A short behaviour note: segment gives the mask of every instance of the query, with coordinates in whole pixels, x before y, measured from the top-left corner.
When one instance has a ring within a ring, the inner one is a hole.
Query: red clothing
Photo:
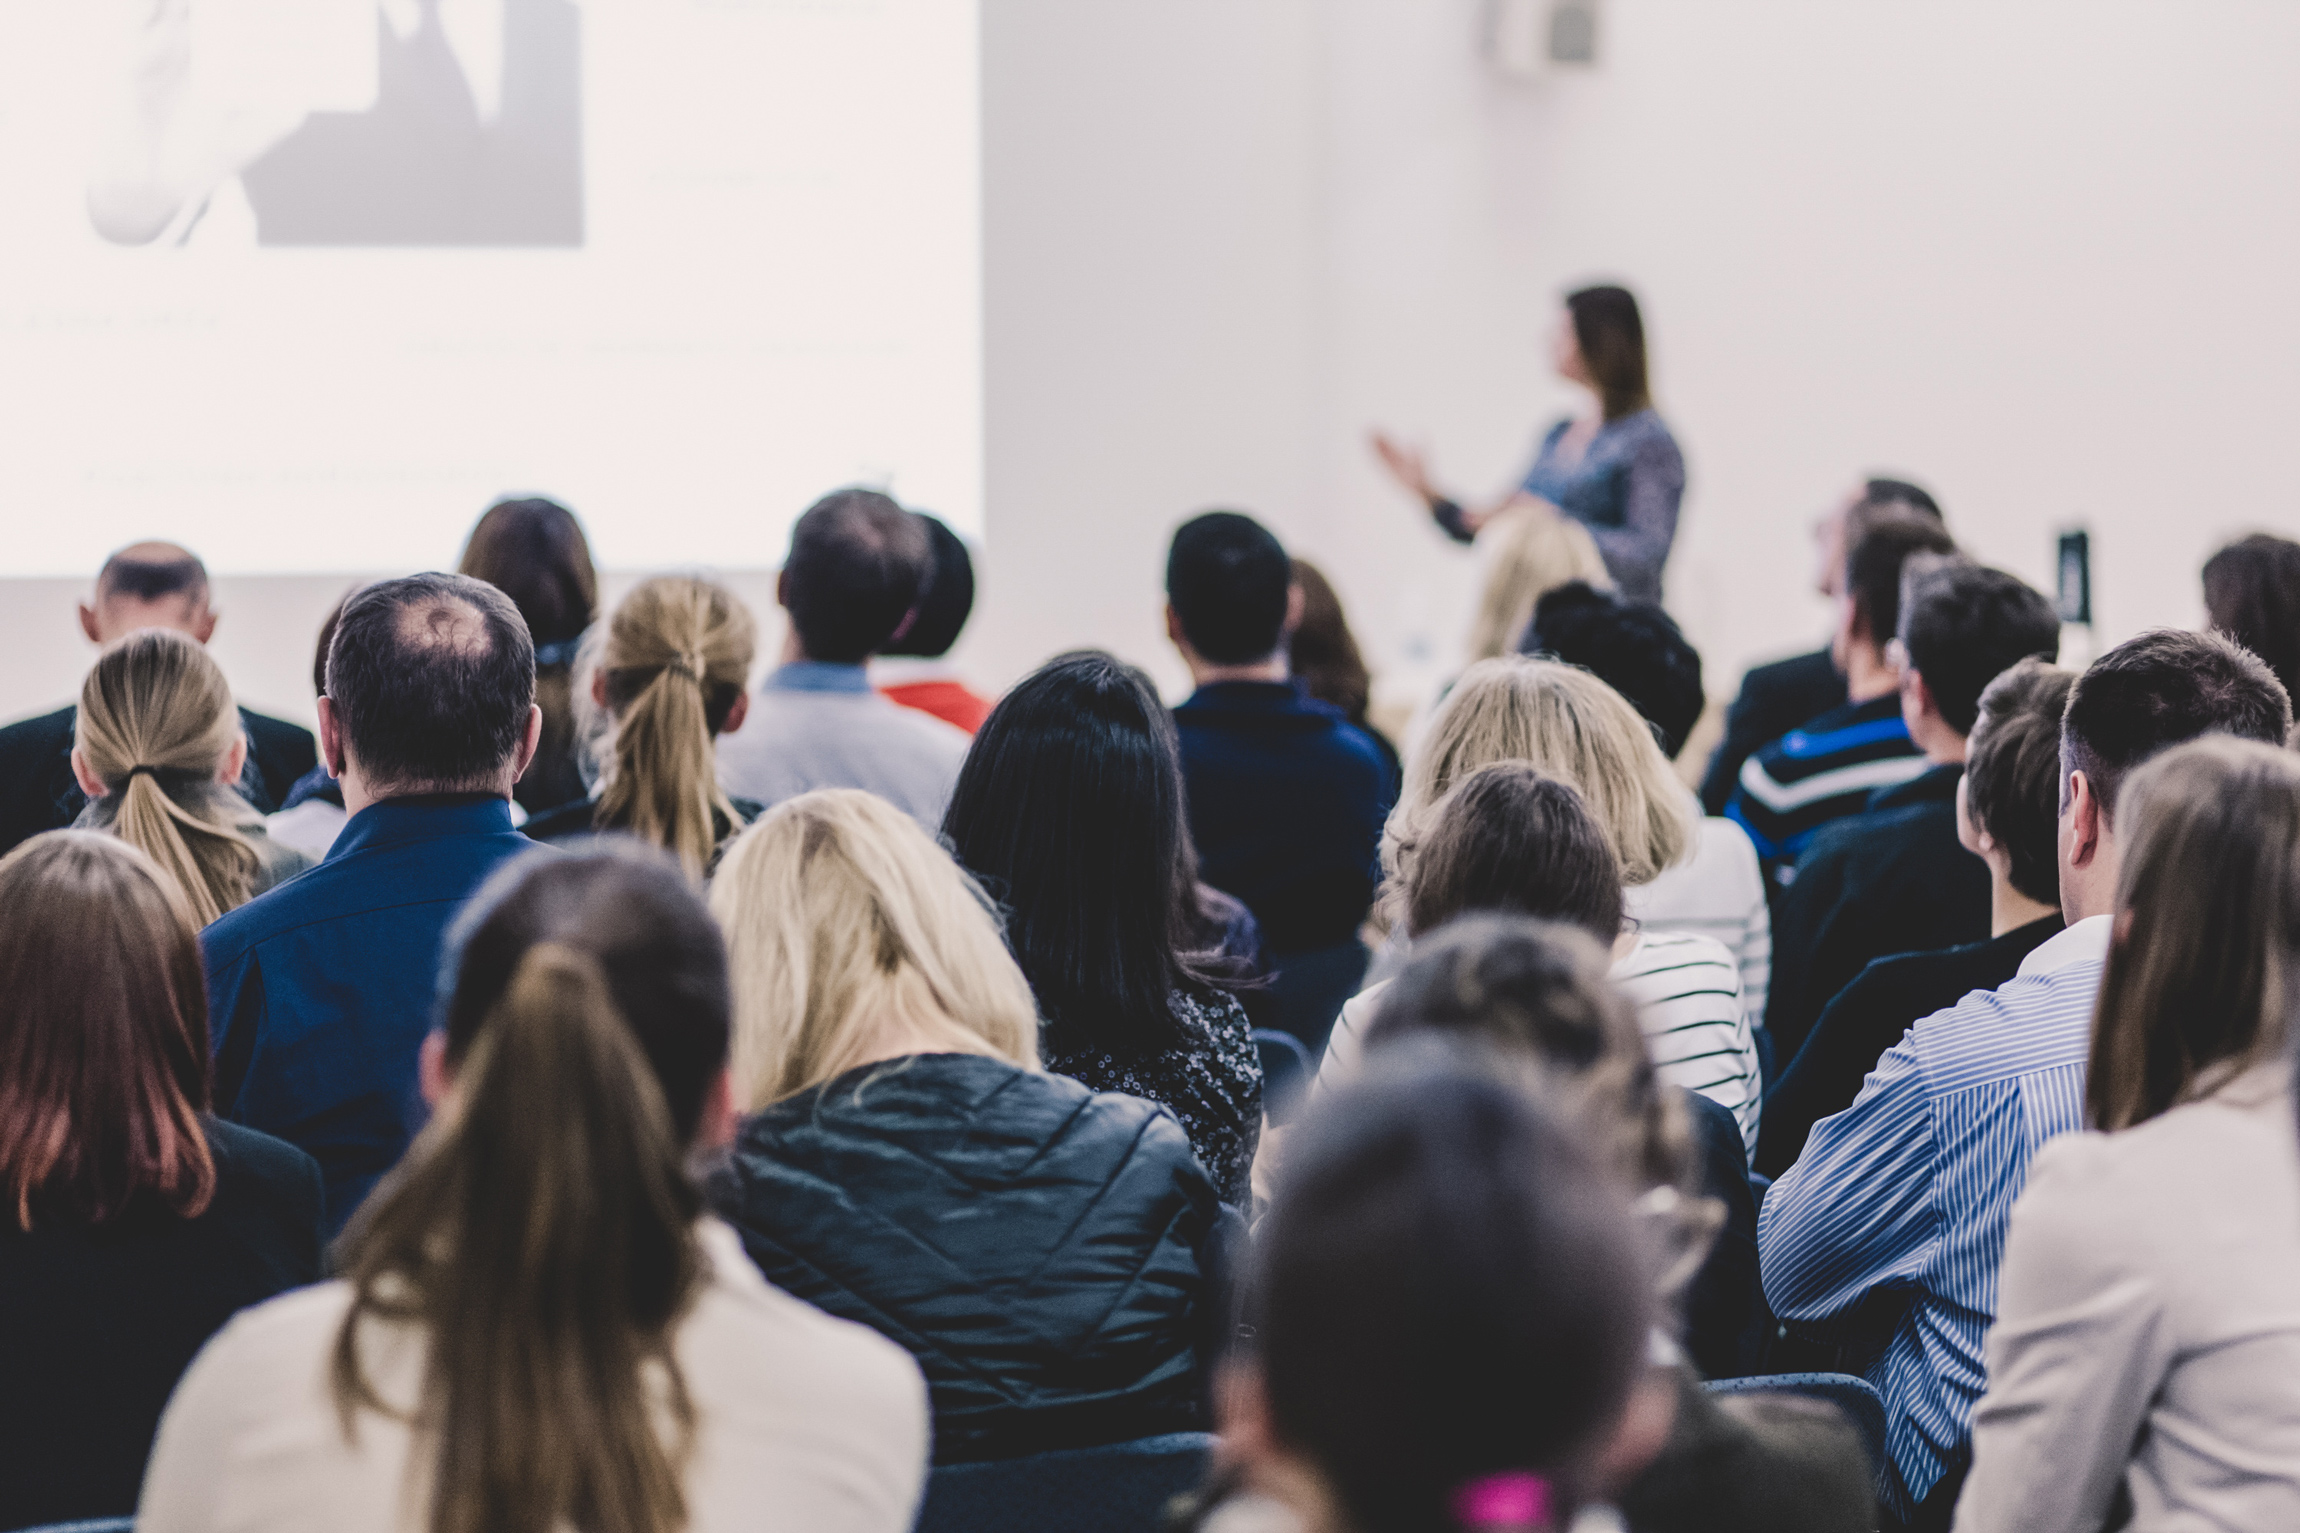
[[[955,679],[936,679],[879,687],[880,692],[893,701],[943,720],[971,734],[976,733],[992,711],[994,704]]]

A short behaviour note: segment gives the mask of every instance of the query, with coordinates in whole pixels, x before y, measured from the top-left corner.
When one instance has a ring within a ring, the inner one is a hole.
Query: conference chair
[[[1316,1072],[1316,1064],[1306,1046],[1291,1034],[1271,1029],[1252,1029],[1251,1036],[1259,1054],[1263,1075],[1263,1111],[1273,1126],[1287,1121],[1298,1106]]]
[[[1860,1376],[1835,1373],[1796,1373],[1709,1381],[1706,1387],[1714,1394],[1790,1393],[1826,1401],[1838,1407],[1853,1425],[1867,1452],[1873,1473],[1881,1473],[1886,1459],[1886,1422],[1884,1404],[1878,1391]]]
[[[18,1533],[133,1533],[134,1523],[132,1518],[110,1518],[45,1525],[33,1528],[18,1530]]]
[[[1204,1481],[1215,1437],[1201,1433],[1176,1433],[1099,1447],[1054,1452],[1013,1460],[947,1466],[931,1472],[915,1533],[1159,1533],[1169,1504]]]

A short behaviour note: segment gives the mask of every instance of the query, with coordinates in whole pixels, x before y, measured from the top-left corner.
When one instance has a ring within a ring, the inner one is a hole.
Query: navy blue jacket
[[[318,1159],[324,1176],[328,1231],[339,1230],[378,1179],[394,1165],[429,1116],[416,1080],[420,1044],[433,1023],[442,937],[466,900],[500,865],[521,854],[550,855],[512,827],[507,800],[479,794],[386,799],[350,818],[320,865],[219,918],[202,933],[216,1059],[215,1098],[218,1114],[292,1143]]]
[[[1399,785],[1376,741],[1329,705],[1310,698],[1292,683],[1228,682],[1204,686],[1176,710],[1192,837],[1202,858],[1201,879],[1242,901],[1252,912],[1272,956],[1312,952],[1349,942],[1364,919],[1379,881],[1379,838]]]

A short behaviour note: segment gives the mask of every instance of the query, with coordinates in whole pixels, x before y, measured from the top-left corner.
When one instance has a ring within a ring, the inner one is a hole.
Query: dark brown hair
[[[1340,709],[1351,722],[1364,725],[1370,694],[1370,673],[1352,633],[1337,593],[1322,572],[1309,562],[1298,558],[1292,560],[1293,583],[1304,593],[1301,618],[1290,638],[1290,669],[1310,696]]]
[[[779,596],[806,659],[828,663],[859,664],[906,630],[930,578],[933,544],[923,523],[881,492],[847,488],[821,498],[792,527],[789,550],[778,583]]]
[[[1969,740],[1964,779],[1970,817],[2008,854],[2010,883],[2023,895],[2048,905],[2058,904],[2058,825],[2060,778],[2059,728],[2075,673],[2031,657],[2011,666],[1982,692]]]
[[[2094,1126],[2111,1131],[2133,1127],[2201,1094],[2281,1048],[2289,989],[2286,968],[2300,940],[2300,759],[2286,750],[2248,741],[2212,737],[2170,749],[2132,774],[2117,821],[2122,854],[2116,904],[2116,930],[2099,991],[2087,1083],[2087,1103]]]
[[[538,646],[556,645],[578,638],[594,619],[597,603],[597,579],[587,540],[579,522],[568,509],[545,497],[501,500],[484,513],[471,532],[457,571],[490,584],[512,598]]]
[[[31,839],[0,861],[0,1194],[15,1225],[104,1223],[148,1197],[187,1219],[203,1212],[213,1195],[216,1172],[201,1120],[210,1100],[208,1020],[199,948],[183,899],[146,856],[110,836],[61,830]]]
[[[1651,408],[1645,335],[1637,299],[1626,289],[1618,286],[1593,286],[1569,294],[1565,300],[1581,355],[1600,396],[1604,418],[1610,422]]]
[[[2203,567],[2202,577],[2209,624],[2261,658],[2291,693],[2300,685],[2300,542],[2257,533],[2220,549]]]
[[[688,1521],[683,1482],[696,1416],[673,1347],[675,1328],[704,1278],[695,1225],[702,1203],[685,1161],[711,1082],[725,1065],[730,1007],[723,946],[706,910],[675,862],[630,844],[561,857],[538,854],[496,875],[449,938],[452,982],[441,1019],[456,1089],[404,1160],[356,1215],[338,1256],[354,1297],[334,1348],[332,1391],[348,1439],[360,1410],[386,1411],[361,1365],[359,1340],[366,1319],[419,1325],[426,1336],[426,1374],[415,1420],[437,1454],[429,1474],[431,1533],[672,1533]],[[674,1429],[667,1445],[657,1426],[663,1406]]]
[[[1406,890],[1406,926],[1414,935],[1426,934],[1468,911],[1506,911],[1564,922],[1609,945],[1619,933],[1624,909],[1619,859],[1579,793],[1569,784],[1521,760],[1490,765],[1461,779],[1438,808],[1432,828],[1417,848]]]
[[[2123,778],[2151,757],[2171,746],[2216,733],[2281,746],[2293,723],[2289,696],[2260,659],[2220,635],[2164,628],[2137,636],[2103,654],[2075,680],[2061,728],[2063,794],[2072,773],[2083,771],[2103,815],[2114,815]]]
[[[1955,545],[1939,520],[1906,510],[1876,516],[1848,550],[1843,588],[1854,609],[1855,634],[1881,647],[1899,631],[1903,567],[1913,554],[1953,554]]]

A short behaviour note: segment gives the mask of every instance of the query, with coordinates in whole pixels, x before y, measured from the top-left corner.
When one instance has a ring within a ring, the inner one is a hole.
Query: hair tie
[[[153,777],[156,781],[160,778],[162,771],[160,767],[150,764],[140,763],[131,767],[123,780],[123,787],[126,782],[140,775],[148,775]]]
[[[1467,1482],[1455,1492],[1450,1505],[1456,1522],[1468,1529],[1547,1524],[1551,1514],[1551,1490],[1547,1479],[1529,1471],[1504,1471]]]
[[[670,674],[683,677],[699,686],[704,683],[704,664],[700,657],[678,656],[667,663],[664,668]]]

